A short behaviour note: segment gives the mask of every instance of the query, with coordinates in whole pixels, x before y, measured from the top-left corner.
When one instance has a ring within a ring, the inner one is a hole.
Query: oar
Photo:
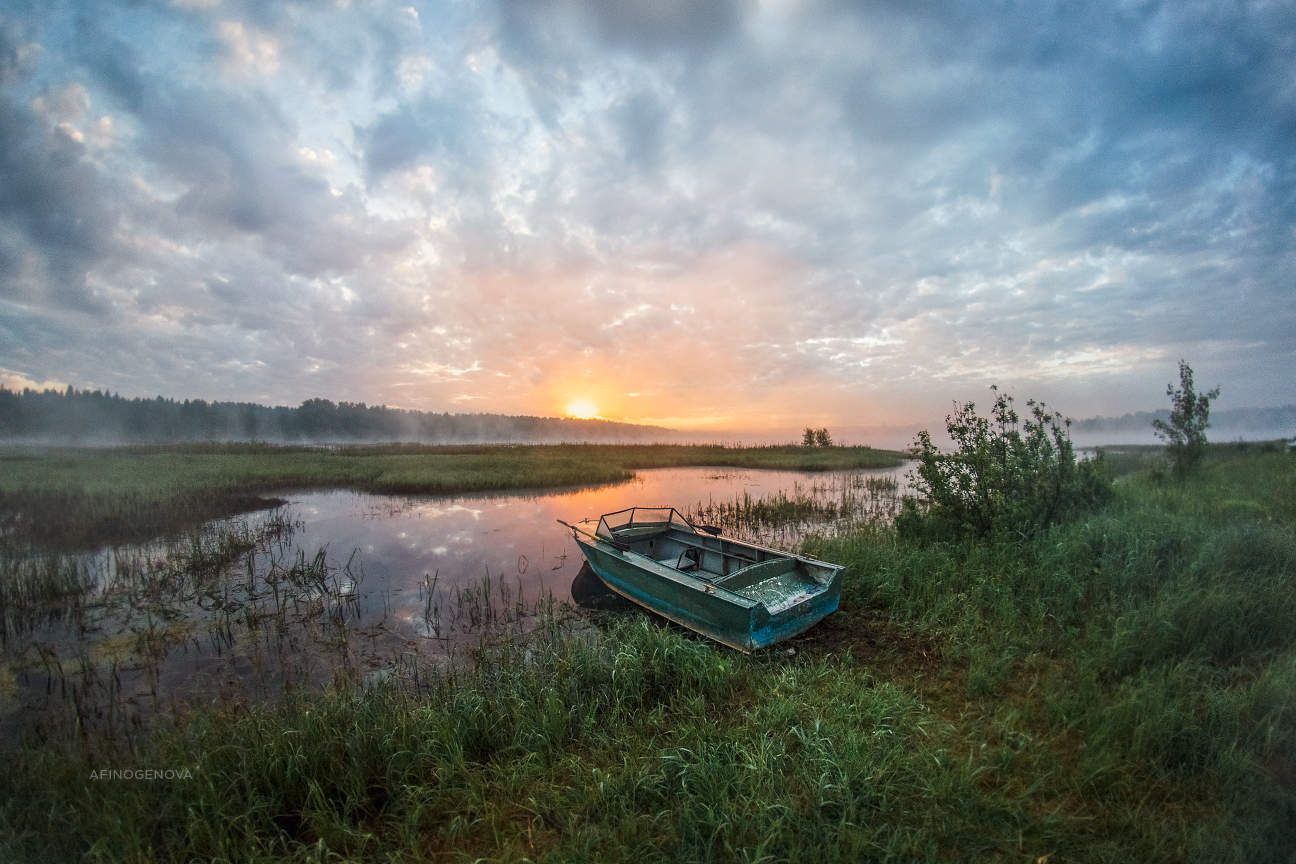
[[[620,551],[630,551],[630,546],[624,542],[609,538],[600,537],[584,529],[566,522],[560,519],[556,519],[556,522],[570,529],[575,533],[580,533],[597,542],[604,542],[608,543]]]
[[[556,522],[576,532],[582,533],[593,539],[600,539],[587,530],[560,519],[556,519]]]

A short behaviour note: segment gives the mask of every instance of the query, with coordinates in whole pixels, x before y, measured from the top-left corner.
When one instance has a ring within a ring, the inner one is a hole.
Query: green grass
[[[528,642],[487,649],[474,664],[367,691],[350,689],[264,706],[201,710],[167,721],[128,744],[54,733],[27,741],[0,778],[0,860],[766,861],[1290,861],[1296,790],[1296,460],[1284,453],[1220,451],[1184,484],[1147,472],[1129,475],[1103,509],[1022,542],[903,543],[884,525],[812,545],[808,552],[849,566],[842,610],[795,642],[795,657],[777,649],[748,657],[656,624],[636,613],[602,619],[601,637],[548,624]],[[189,769],[191,780],[89,780],[91,770],[124,768]]]
[[[455,446],[383,445],[331,449],[250,444],[199,444],[110,448],[11,448],[0,450],[0,530],[12,538],[67,550],[109,542],[145,540],[207,520],[274,504],[273,495],[292,489],[342,487],[382,493],[431,494],[603,484],[628,480],[635,469],[705,465],[810,470],[893,467],[901,464],[903,454],[864,447],[801,448],[662,445],[617,445]]]

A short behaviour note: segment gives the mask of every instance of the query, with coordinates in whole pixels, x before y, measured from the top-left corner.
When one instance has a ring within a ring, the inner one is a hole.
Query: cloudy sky
[[[567,411],[683,427],[751,430],[926,420],[997,383],[1078,417],[1160,407],[1181,355],[1194,365],[1200,385],[1223,385],[1219,408],[1296,403],[1296,9],[1290,1],[1042,4],[672,0],[282,3],[235,0],[0,3],[0,383],[10,387],[70,384],[122,393],[293,404],[314,396],[426,409],[559,415]]]

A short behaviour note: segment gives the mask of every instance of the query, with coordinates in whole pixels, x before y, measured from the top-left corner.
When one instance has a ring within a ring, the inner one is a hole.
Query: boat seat
[[[715,582],[731,590],[740,590],[763,580],[785,573],[797,573],[797,561],[784,558],[778,558],[756,563],[734,571],[723,577]]]

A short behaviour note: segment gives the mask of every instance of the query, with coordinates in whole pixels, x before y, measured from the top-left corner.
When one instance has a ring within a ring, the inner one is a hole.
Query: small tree
[[[826,427],[822,427],[814,431],[814,442],[816,446],[825,447],[829,447],[833,445],[832,439]]]
[[[1166,395],[1171,399],[1172,409],[1169,422],[1153,419],[1154,433],[1166,442],[1167,451],[1177,473],[1184,474],[1196,464],[1204,453],[1207,442],[1206,430],[1209,426],[1209,410],[1211,401],[1217,398],[1220,392],[1219,386],[1204,394],[1195,393],[1193,371],[1184,359],[1179,360],[1180,387],[1176,388],[1172,383],[1167,385]]]
[[[814,429],[806,426],[803,433],[802,446],[809,447],[815,446],[816,442],[816,433]]]

